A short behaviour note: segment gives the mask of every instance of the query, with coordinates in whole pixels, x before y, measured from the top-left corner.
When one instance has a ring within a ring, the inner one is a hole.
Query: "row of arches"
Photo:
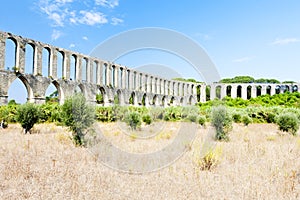
[[[164,95],[182,96],[195,94],[195,84],[173,80],[169,80],[133,70],[126,67],[70,51],[32,40],[13,35],[5,32],[0,32],[0,55],[5,55],[4,58],[0,57],[0,68],[5,70],[17,72],[23,74],[32,74],[36,76],[48,77],[54,80],[60,79],[91,83],[103,86],[139,91]]]

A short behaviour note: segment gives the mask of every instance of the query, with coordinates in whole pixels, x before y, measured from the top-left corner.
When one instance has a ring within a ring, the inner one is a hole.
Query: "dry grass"
[[[36,134],[28,135],[21,134],[21,128],[16,125],[10,125],[8,129],[0,130],[0,199],[300,199],[300,138],[280,133],[275,125],[265,124],[252,124],[247,127],[235,124],[229,141],[216,144],[222,146],[222,155],[217,166],[210,170],[203,171],[193,162],[194,156],[200,153],[204,143],[213,137],[210,127],[198,129],[197,136],[189,151],[173,164],[159,171],[150,173],[137,175],[119,172],[106,167],[96,160],[86,149],[74,147],[69,138],[69,133],[63,128],[48,124],[35,127]],[[133,141],[129,135],[123,134],[119,124],[101,124],[106,136],[116,145],[129,151],[138,152],[145,152],[154,151],[170,143],[176,132],[169,131],[170,139],[159,139],[152,137],[141,141],[137,138]],[[167,123],[161,133],[173,127],[179,126],[175,123]]]

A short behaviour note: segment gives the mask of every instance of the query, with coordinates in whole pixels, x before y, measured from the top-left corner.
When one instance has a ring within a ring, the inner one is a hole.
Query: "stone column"
[[[0,70],[4,70],[5,68],[5,58],[6,52],[5,54],[6,46],[6,37],[1,31],[0,33]],[[1,99],[0,102],[1,104]]]
[[[214,100],[216,97],[216,85],[212,84],[210,86],[210,100]]]
[[[99,64],[99,61],[94,62],[96,63],[96,83],[97,85],[101,85],[102,83],[102,77],[101,79],[102,71],[102,66],[100,62]]]
[[[220,97],[222,99],[226,97],[228,95],[226,94],[227,86],[226,85],[222,85],[221,87],[221,91],[219,92],[221,92]]]
[[[154,77],[152,77],[152,89],[151,93],[156,93],[156,78]]]
[[[75,77],[76,81],[82,81],[82,57],[78,55],[76,55],[76,59],[75,64],[76,62],[75,67]]]
[[[272,85],[270,86],[271,88],[270,95],[272,96],[276,94],[276,85]]]
[[[128,81],[129,85],[128,90],[133,90],[133,76],[132,71],[128,69],[127,71],[128,77]]]
[[[207,87],[204,83],[202,86],[201,84],[200,91],[200,102],[206,102],[206,87]]]
[[[112,78],[111,73],[111,67],[110,63],[107,63],[106,66],[106,76],[105,74],[106,78],[106,83],[105,84],[106,86],[110,86],[111,84],[111,76]]]
[[[237,98],[237,85],[231,85],[231,98]]]
[[[152,92],[152,88],[151,90],[152,86],[152,76],[147,75],[147,92],[150,93]]]
[[[257,87],[256,89],[257,86],[256,85],[252,85],[251,92],[251,98],[256,98],[257,96]]]
[[[261,90],[261,95],[266,95],[267,93],[267,85],[262,85]]]
[[[164,95],[169,95],[170,82],[171,81],[165,80],[166,81],[165,88]]]
[[[241,88],[241,98],[247,100],[247,85],[242,85]]]
[[[63,78],[64,76],[66,80],[69,80],[70,78],[70,64],[71,66],[70,60],[70,56],[71,56],[69,52],[64,52],[63,63]]]
[[[120,70],[119,66],[116,66],[115,64],[114,71],[114,87],[118,88],[119,86],[119,70]]]
[[[50,64],[49,62],[50,65],[49,70],[50,70],[49,72],[50,76],[54,77],[53,78],[53,79],[57,79],[57,64],[58,66],[57,59],[57,55],[58,51],[54,48],[51,48],[50,55],[50,62],[49,60]]]
[[[17,41],[16,59],[16,62],[15,62],[17,66],[15,67],[19,68],[20,73],[24,73],[25,71],[25,50],[26,52],[25,43],[22,41],[23,42]]]
[[[161,89],[161,79],[160,78],[156,78],[156,94],[161,94],[160,87]]]
[[[34,48],[34,53],[33,51],[34,56],[33,61],[33,74],[36,75],[42,75],[42,52],[43,50],[41,46],[37,45],[35,45]]]
[[[127,69],[123,67],[122,70],[122,88],[125,89],[127,88],[126,81],[126,79]]]
[[[197,95],[197,89],[198,85],[193,85],[192,89],[192,93],[193,95]]]
[[[146,86],[145,82],[146,84],[146,78],[145,74],[141,73],[141,91],[144,92],[146,91],[145,86]]]
[[[91,65],[92,63],[90,58],[86,58],[86,82],[89,83],[91,82],[92,78],[91,72],[92,66]]]

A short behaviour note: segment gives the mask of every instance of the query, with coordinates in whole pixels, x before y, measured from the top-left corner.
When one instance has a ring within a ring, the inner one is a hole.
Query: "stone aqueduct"
[[[285,85],[271,84],[226,84],[214,83],[209,85],[189,82],[184,82],[164,79],[164,78],[131,69],[121,65],[116,64],[64,49],[46,44],[9,33],[0,31],[0,105],[7,104],[8,100],[8,91],[13,81],[19,78],[25,86],[27,91],[27,101],[34,103],[44,103],[46,98],[46,89],[52,84],[57,88],[60,103],[63,103],[66,97],[72,95],[75,91],[80,90],[89,102],[96,103],[96,94],[102,94],[103,98],[103,106],[113,105],[117,98],[119,105],[153,106],[192,105],[198,102],[205,102],[207,97],[206,94],[206,87],[210,87],[210,99],[219,98],[230,96],[234,98],[239,97],[247,99],[261,95],[268,94],[272,95],[286,91],[300,91],[300,84]],[[30,72],[25,72],[25,63],[28,56],[26,56],[28,47],[32,49]],[[14,59],[14,65],[5,69],[7,55],[11,55]],[[8,52],[6,45],[9,40],[14,44],[13,52]],[[43,68],[46,68],[47,74],[43,73]]]

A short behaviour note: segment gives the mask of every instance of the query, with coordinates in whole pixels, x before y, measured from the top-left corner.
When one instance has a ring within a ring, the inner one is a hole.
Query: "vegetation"
[[[29,132],[30,134],[30,131],[34,125],[35,124],[39,121],[40,117],[41,116],[39,107],[34,104],[30,103],[26,103],[18,107],[17,112],[16,119],[21,125],[23,129],[24,127],[25,134]]]
[[[73,135],[73,139],[76,145],[80,145],[78,146],[84,145],[84,134],[85,136],[87,130],[91,127],[94,122],[95,118],[95,111],[93,107],[87,104],[85,97],[80,93],[76,93],[75,95],[71,97],[66,100],[62,107],[63,118],[63,123],[72,131]]]
[[[232,128],[232,119],[226,107],[222,105],[218,105],[220,106],[214,107],[212,108],[211,115],[211,122],[213,126],[214,126],[216,130],[216,134],[215,138],[218,140],[223,140],[228,141],[229,139],[228,133]]]
[[[132,113],[128,113],[125,118],[125,122],[134,130],[135,130],[141,126],[141,115],[137,112],[130,112]]]
[[[299,126],[299,120],[296,114],[294,113],[289,112],[287,113],[283,113],[279,114],[276,118],[276,122],[279,127],[280,130],[291,133],[292,135],[296,135],[297,130],[298,132]]]
[[[219,81],[221,83],[279,83],[281,82],[275,79],[267,79],[263,78],[255,79],[253,77],[249,76],[237,76],[233,78],[226,78]]]

